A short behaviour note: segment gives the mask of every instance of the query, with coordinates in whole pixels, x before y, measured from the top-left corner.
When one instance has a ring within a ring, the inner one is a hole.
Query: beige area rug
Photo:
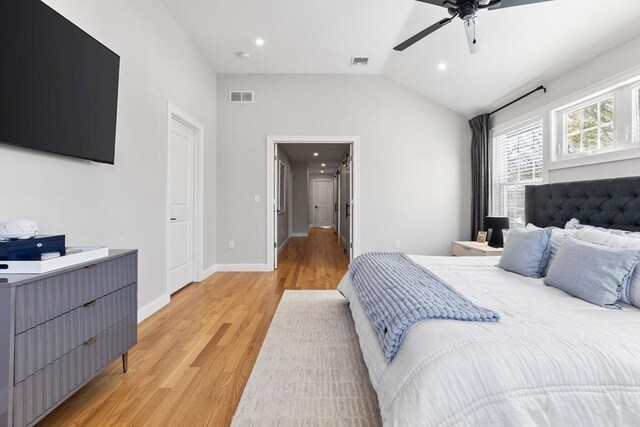
[[[340,426],[377,427],[381,425],[376,395],[370,383],[347,302],[338,291],[289,291],[285,292],[278,307],[238,406],[232,423],[234,427],[291,427],[295,426],[316,427]]]

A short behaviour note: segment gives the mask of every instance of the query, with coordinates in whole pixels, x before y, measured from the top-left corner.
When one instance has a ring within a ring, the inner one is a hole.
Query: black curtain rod
[[[542,85],[540,85],[540,86],[529,92],[512,101],[493,111],[488,114],[492,115],[504,109],[530,95],[538,91],[543,90],[545,94],[548,90]]]

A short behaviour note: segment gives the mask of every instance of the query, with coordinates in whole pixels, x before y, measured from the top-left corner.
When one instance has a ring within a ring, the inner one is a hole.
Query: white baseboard
[[[259,272],[270,271],[267,264],[253,264],[244,263],[240,264],[216,264],[216,271],[221,272]]]
[[[286,246],[289,241],[290,237],[289,237],[279,246],[278,250],[278,254],[282,253],[281,252]]]
[[[140,323],[147,318],[165,306],[170,303],[170,297],[168,294],[164,294],[142,307],[138,309],[138,323]]]
[[[218,266],[214,264],[203,271],[202,276],[202,280],[200,281],[204,281],[219,270],[217,268]]]
[[[308,232],[293,232],[291,236],[292,237],[308,237]]]

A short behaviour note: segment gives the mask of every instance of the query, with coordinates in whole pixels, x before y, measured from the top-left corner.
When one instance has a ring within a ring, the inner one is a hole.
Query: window
[[[492,213],[496,216],[509,216],[512,228],[525,227],[524,185],[542,182],[543,141],[542,122],[539,118],[532,121],[525,122],[493,135]]]
[[[566,142],[566,150],[565,154],[570,154],[589,152],[604,148],[612,147],[614,143],[614,99],[612,95],[601,100],[569,112],[563,115],[564,129],[564,138]]]
[[[640,118],[638,112],[638,77],[610,88],[554,110],[556,127],[555,132],[555,138],[556,144],[552,161],[564,160],[568,159],[595,155],[637,147],[640,133]]]

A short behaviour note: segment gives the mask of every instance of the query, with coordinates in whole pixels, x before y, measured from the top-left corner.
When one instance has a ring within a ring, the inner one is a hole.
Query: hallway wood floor
[[[43,420],[38,426],[82,425],[161,426],[228,426],[230,422],[282,294],[286,289],[335,289],[348,267],[348,258],[332,229],[312,229],[308,238],[292,238],[280,255],[279,270],[267,273],[217,273],[203,282],[191,284],[172,296],[170,304],[141,323],[138,332],[138,344],[129,352],[129,371],[122,374],[120,359],[111,364],[98,376]]]

